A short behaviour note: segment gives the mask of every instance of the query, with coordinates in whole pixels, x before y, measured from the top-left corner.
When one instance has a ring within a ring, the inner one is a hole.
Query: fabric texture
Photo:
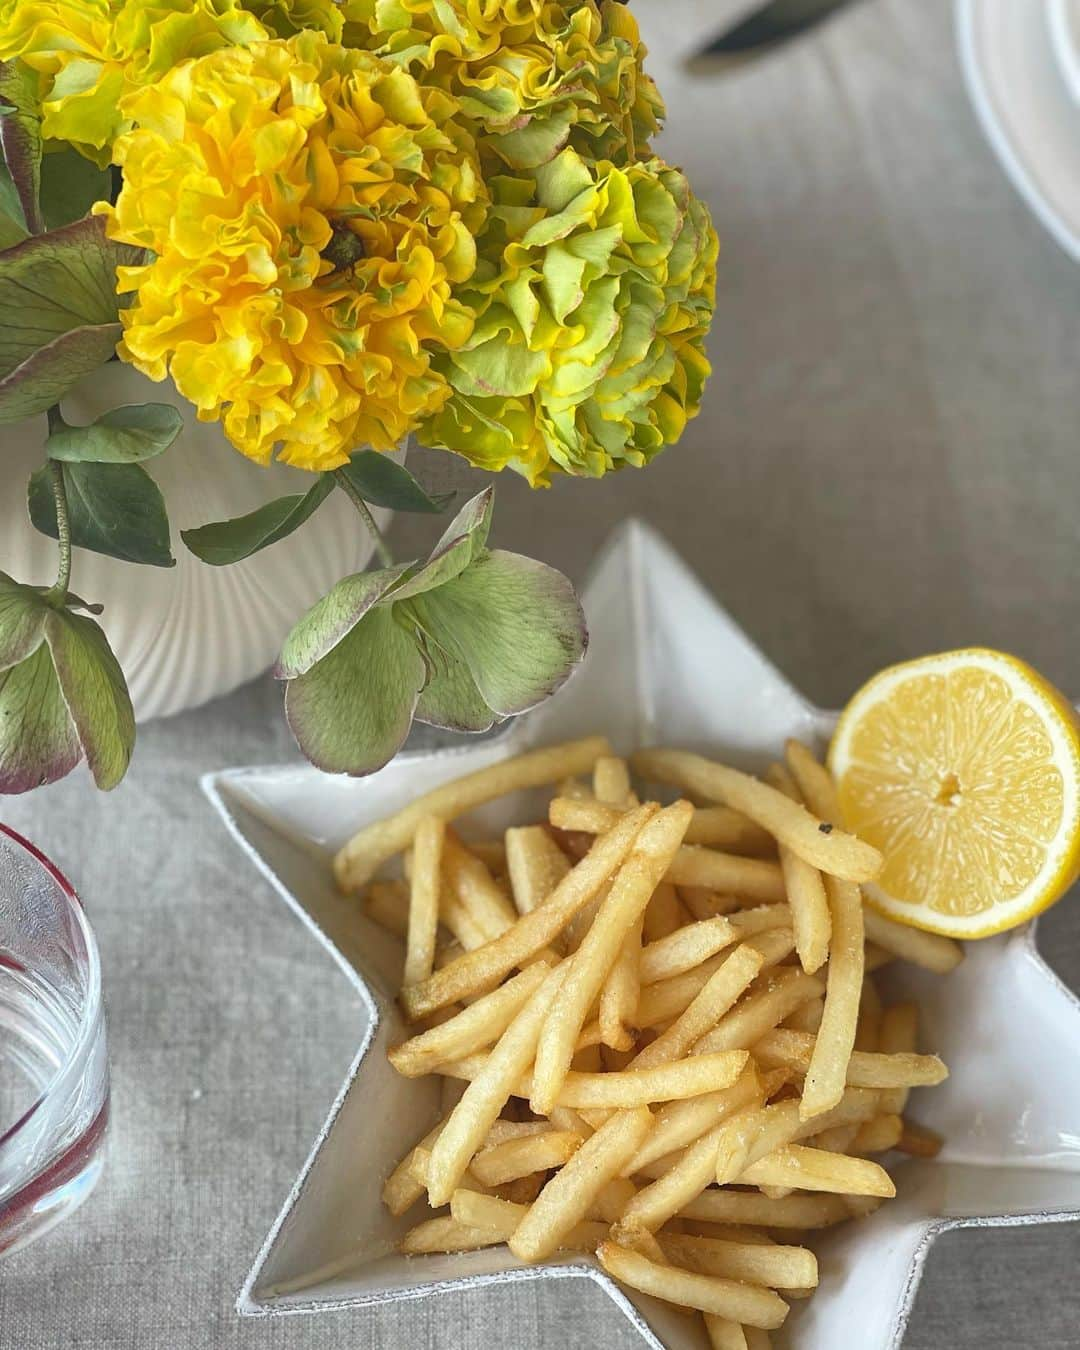
[[[611,527],[636,512],[662,531],[778,665],[818,703],[836,705],[881,664],[975,641],[1014,650],[1080,698],[1080,651],[1075,624],[1080,577],[1077,362],[1080,351],[1080,270],[1055,246],[1008,185],[974,121],[956,61],[949,4],[879,0],[856,7],[768,60],[718,78],[686,77],[680,59],[744,7],[741,0],[635,0],[671,117],[661,147],[711,206],[722,240],[718,313],[710,343],[715,372],[699,420],[643,474],[629,469],[600,483],[564,481],[539,497],[502,475],[493,541],[556,563],[578,581]],[[357,1007],[348,986],[230,841],[198,790],[198,774],[221,766],[295,759],[274,682],[265,678],[201,710],[142,728],[131,775],[113,795],[96,795],[82,771],[50,790],[0,803],[0,816],[50,852],[83,893],[102,945],[114,1087],[111,1157],[103,1183],[79,1215],[0,1267],[0,1350],[487,1350],[494,1345],[629,1350],[639,1342],[604,1296],[586,1283],[535,1284],[357,1312],[239,1321],[233,1299],[311,1144],[355,1052]],[[1080,1347],[1080,1225],[952,1233],[933,1247],[905,1350]],[[1080,903],[1074,898],[1044,919],[1040,945],[1070,987],[1080,989]],[[410,467],[432,486],[479,484],[448,456],[416,454]],[[434,533],[430,518],[398,519],[390,540],[401,558],[425,553]]]

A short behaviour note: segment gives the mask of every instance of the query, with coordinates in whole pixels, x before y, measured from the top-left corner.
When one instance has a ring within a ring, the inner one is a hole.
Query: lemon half
[[[1080,871],[1080,721],[1068,701],[1033,669],[1014,657],[986,649],[966,649],[922,658],[886,669],[860,688],[841,715],[829,753],[846,825],[881,851],[885,860],[881,874],[863,889],[869,904],[899,922],[957,938],[978,938],[1008,929],[1048,907],[1072,885]]]

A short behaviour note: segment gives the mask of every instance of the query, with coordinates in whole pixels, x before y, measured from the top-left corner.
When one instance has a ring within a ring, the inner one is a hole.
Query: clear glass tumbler
[[[72,1212],[89,1194],[102,1171],[109,1104],[109,1085],[99,959],[96,942],[79,899],[60,871],[29,842],[0,823],[0,1257],[26,1244]]]

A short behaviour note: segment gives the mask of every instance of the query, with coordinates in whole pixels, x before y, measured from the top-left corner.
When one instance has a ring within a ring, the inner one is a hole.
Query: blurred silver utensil
[[[713,73],[754,60],[813,28],[849,4],[853,0],[769,0],[766,4],[748,14],[688,59],[686,68],[695,73]]]

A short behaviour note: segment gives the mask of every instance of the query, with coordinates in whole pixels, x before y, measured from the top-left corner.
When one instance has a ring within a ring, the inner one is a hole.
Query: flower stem
[[[335,480],[352,502],[373,540],[376,553],[384,567],[393,566],[393,556],[367,504],[344,472],[340,470],[333,470]]]
[[[48,602],[60,608],[66,603],[71,572],[71,545],[70,524],[66,489],[63,477],[62,464],[51,459],[48,464],[56,512],[59,555],[58,579],[47,595]]]

